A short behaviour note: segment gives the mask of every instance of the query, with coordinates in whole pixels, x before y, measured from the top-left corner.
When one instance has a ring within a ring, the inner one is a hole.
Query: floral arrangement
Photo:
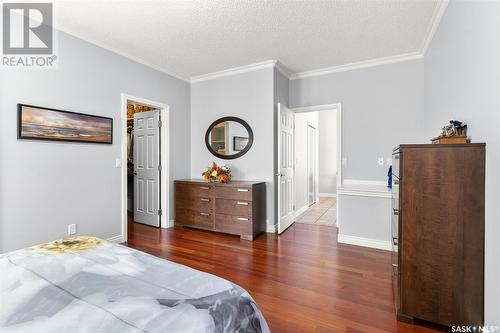
[[[202,173],[203,179],[207,181],[217,181],[222,183],[226,183],[230,181],[231,179],[231,170],[229,167],[225,166],[219,167],[214,161],[211,168],[210,166],[206,171]]]

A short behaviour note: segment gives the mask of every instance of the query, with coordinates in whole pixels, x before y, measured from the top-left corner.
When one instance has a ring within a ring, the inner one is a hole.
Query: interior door
[[[293,224],[295,218],[294,195],[294,113],[279,102],[278,107],[278,161],[277,166],[278,174],[276,175],[278,197],[278,233],[280,234],[286,230],[289,226]]]
[[[307,156],[308,160],[307,164],[308,168],[308,202],[309,206],[313,205],[317,201],[316,196],[316,128],[308,124],[307,143]]]
[[[161,212],[160,205],[160,172],[161,168],[160,163],[160,110],[153,110],[134,114],[134,148],[133,152],[134,164],[134,221],[156,227],[160,227],[160,216]]]

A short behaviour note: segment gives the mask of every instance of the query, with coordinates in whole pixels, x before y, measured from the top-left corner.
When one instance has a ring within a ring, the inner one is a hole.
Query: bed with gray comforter
[[[93,332],[183,332],[270,332],[266,321],[251,296],[242,288],[224,279],[137,251],[133,249],[92,237],[73,237],[0,255],[0,332],[41,332]]]

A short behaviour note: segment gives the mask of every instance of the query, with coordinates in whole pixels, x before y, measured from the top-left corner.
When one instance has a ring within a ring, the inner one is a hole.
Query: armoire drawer
[[[215,205],[217,213],[239,216],[248,217],[252,217],[252,202],[244,200],[222,199],[217,199]]]

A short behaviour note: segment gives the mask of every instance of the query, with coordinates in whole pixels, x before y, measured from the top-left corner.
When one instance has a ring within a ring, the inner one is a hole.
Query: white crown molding
[[[82,36],[69,30],[69,29],[57,27],[56,29],[62,32],[81,40],[109,51],[123,57],[140,64],[172,77],[183,81],[189,83],[189,79],[174,73],[166,71],[166,70],[158,66],[150,64],[139,58],[118,50],[105,44]]]
[[[288,68],[278,61],[276,61],[275,66],[276,69],[284,76],[288,79],[290,79],[290,77],[292,74],[290,70],[288,70]]]
[[[386,188],[387,184],[385,181],[364,180],[359,179],[344,179],[344,180],[343,184],[348,185],[353,185],[372,186],[381,186],[385,188]]]
[[[190,82],[195,83],[199,82],[213,79],[228,76],[230,76],[243,73],[250,72],[262,69],[274,67],[276,66],[277,62],[276,60],[270,60],[257,63],[241,66],[219,71],[201,75],[197,76],[191,77]]]
[[[427,30],[426,37],[421,48],[421,53],[424,57],[427,51],[440,23],[445,11],[449,3],[449,0],[442,0],[436,7],[430,22],[431,22]]]
[[[290,75],[290,80],[293,80],[322,75],[335,73],[360,69],[396,63],[421,59],[424,57],[419,51],[411,53],[399,55],[380,58],[363,61],[342,65],[307,71],[302,72],[294,73]]]
[[[386,182],[375,181],[357,180],[349,179],[345,179],[343,184],[337,188],[337,195],[342,196],[346,195],[349,196],[353,196],[372,197],[389,199],[392,198],[392,194],[385,183]]]
[[[341,234],[338,234],[338,239],[336,240],[340,243],[359,246],[373,248],[382,250],[391,251],[392,249],[390,241],[380,240],[376,239],[372,239],[360,237]]]

